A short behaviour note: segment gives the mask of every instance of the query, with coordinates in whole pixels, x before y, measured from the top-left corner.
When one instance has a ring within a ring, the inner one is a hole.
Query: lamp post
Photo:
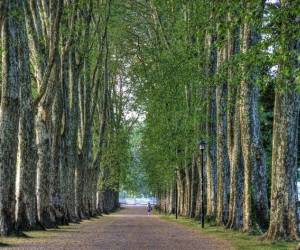
[[[199,143],[199,147],[201,154],[201,186],[201,223],[203,229],[204,227],[204,221],[205,217],[204,212],[204,152],[206,144],[205,141],[200,141]]]
[[[165,187],[165,197],[164,208],[165,212],[164,210],[166,216],[167,212],[167,191]]]
[[[174,174],[175,172],[175,211],[176,221],[178,217],[178,198],[177,183],[177,170],[176,168]]]

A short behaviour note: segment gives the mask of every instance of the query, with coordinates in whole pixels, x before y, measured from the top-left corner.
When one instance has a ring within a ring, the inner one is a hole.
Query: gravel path
[[[216,239],[206,235],[203,235],[196,231],[185,226],[162,220],[157,216],[153,215],[149,216],[145,215],[146,210],[145,207],[126,207],[117,213],[88,221],[82,223],[82,224],[69,227],[64,231],[54,232],[47,237],[24,239],[20,244],[16,244],[12,249],[68,249],[72,250],[79,249],[92,249],[111,250],[120,249],[124,250],[161,249],[184,250],[196,249],[211,250],[222,250],[233,249],[228,242]]]

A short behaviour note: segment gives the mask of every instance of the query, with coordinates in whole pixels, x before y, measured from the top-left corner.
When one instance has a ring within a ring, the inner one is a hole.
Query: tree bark
[[[207,92],[207,119],[206,123],[207,145],[207,158],[206,169],[207,177],[206,175],[207,183],[207,214],[208,218],[213,218],[216,216],[217,192],[217,161],[216,138],[216,88],[212,82],[212,77],[216,70],[216,51],[212,48],[213,40],[213,36],[207,32],[205,46],[206,44],[206,76],[208,80],[209,84]]]
[[[217,199],[217,206],[216,223],[219,225],[226,223],[228,215],[228,187],[229,161],[227,145],[227,120],[226,116],[227,96],[227,83],[222,75],[222,65],[226,59],[226,49],[224,46],[221,48],[219,48],[218,52],[217,67],[220,81],[217,87],[216,94],[217,121],[217,176],[218,180]]]
[[[50,174],[50,198],[51,206],[54,210],[55,217],[58,224],[66,224],[67,220],[66,215],[63,204],[62,197],[61,174],[60,167],[61,161],[60,152],[61,154],[62,141],[61,134],[62,128],[63,108],[62,91],[60,86],[57,91],[52,108],[51,135],[52,133],[51,154],[51,160],[50,165],[51,163]],[[55,79],[61,83],[60,71],[61,67],[60,66],[60,62],[57,62],[54,67],[55,71]]]
[[[1,182],[0,189],[0,235],[8,235],[14,231],[15,223],[15,187],[16,167],[18,143],[19,111],[19,99],[20,71],[19,66],[20,59],[18,53],[21,49],[19,46],[23,23],[21,23],[17,16],[11,13],[22,12],[22,2],[18,0],[13,0],[6,3],[4,22],[1,28],[2,44],[2,93],[0,107],[0,178]]]
[[[36,191],[37,155],[35,137],[34,114],[34,110],[32,96],[30,70],[28,40],[26,32],[25,25],[21,25],[20,54],[20,67],[22,70],[20,73],[20,110],[19,133],[19,143],[18,150],[19,158],[17,168],[17,179],[16,196],[17,200],[16,207],[16,226],[17,230],[25,230],[42,228],[38,225],[37,214]],[[19,17],[22,23],[25,23],[24,14]]]
[[[60,23],[63,7],[62,0],[46,2],[44,6],[34,1],[24,1],[26,13],[26,19],[29,29],[31,59],[34,63],[35,74],[38,85],[38,96],[34,102],[37,106],[36,125],[36,136],[38,157],[37,168],[37,198],[38,216],[40,223],[46,227],[54,227],[56,223],[51,202],[49,190],[49,170],[51,166],[50,162],[51,158],[51,111],[54,98],[56,94],[56,90],[58,82],[53,79],[53,66],[58,56],[58,47]],[[43,10],[40,8],[47,8],[48,11]]]
[[[189,216],[190,212],[191,190],[191,183],[190,178],[191,180],[190,171],[190,166],[187,160],[185,160],[185,165],[184,169],[185,175],[185,198],[184,202],[185,206],[185,211],[184,215],[187,216]]]
[[[228,63],[227,69],[228,75],[227,74],[228,86],[228,95],[227,118],[227,135],[228,133],[227,143],[229,155],[230,167],[230,188],[229,211],[229,217],[226,226],[227,228],[236,229],[242,228],[243,208],[243,161],[241,149],[241,138],[240,113],[240,96],[237,78],[234,74],[234,72],[240,69],[233,63],[234,57],[239,51],[239,42],[238,38],[239,30],[237,26],[237,21],[233,16],[233,14],[230,10],[227,15],[228,28],[227,29],[227,47],[228,55],[227,53]]]
[[[296,20],[300,16],[285,14],[290,13],[297,8],[297,4],[293,1],[281,0],[280,31],[281,38],[280,47],[279,72],[276,81],[274,114],[273,129],[272,158],[272,173],[270,219],[269,229],[265,236],[266,239],[273,240],[298,240],[297,229],[296,206],[297,194],[297,160],[299,113],[300,96],[297,88],[296,71],[299,70],[299,62],[300,46],[299,37],[295,36]]]
[[[242,228],[243,218],[243,173],[244,171],[243,166],[243,162],[241,149],[240,112],[239,114],[240,108],[240,103],[238,99],[235,105],[234,125],[233,138],[234,136],[232,154],[230,168],[231,166],[230,175],[230,189],[229,212],[229,218],[226,227],[233,229],[238,229]],[[239,97],[237,95],[237,100]]]
[[[273,138],[272,171],[271,203],[270,216],[270,226],[266,237],[271,240],[275,240],[298,239],[296,221],[297,223],[296,212],[297,189],[296,185],[297,159],[297,148],[299,107],[299,96],[295,90],[291,89],[283,93],[279,90],[276,91],[274,113]],[[289,84],[292,88],[293,82],[289,79]],[[285,66],[281,65],[282,69]]]
[[[197,166],[195,157],[193,154],[192,163],[192,173],[191,177],[192,181],[191,186],[191,197],[190,208],[190,212],[189,216],[192,218],[196,217],[195,216],[196,208],[196,202],[197,196],[199,193],[197,189],[199,180],[199,176],[197,173]],[[170,197],[172,197],[171,192],[170,193]],[[172,190],[171,188],[170,190]]]
[[[89,73],[91,70],[88,64],[85,62],[85,71],[87,72],[84,77],[85,85],[83,91],[84,95],[82,97],[84,104],[84,110],[81,110],[82,115],[83,119],[82,124],[83,135],[82,150],[82,160],[76,171],[78,172],[82,179],[77,181],[78,185],[79,193],[80,195],[78,196],[79,206],[81,210],[81,214],[84,216],[89,216],[90,214],[89,207],[84,203],[88,202],[90,194],[90,186],[94,185],[94,178],[90,179],[93,183],[86,181],[86,178],[93,176],[98,174],[93,171],[94,164],[93,163],[93,156],[91,152],[93,151],[93,117],[94,113],[93,110],[92,93],[92,89],[91,78],[89,77]],[[97,179],[96,182],[97,185]]]
[[[240,112],[241,132],[242,150],[244,162],[244,196],[243,231],[251,232],[256,225],[256,221],[259,227],[265,228],[268,222],[268,204],[266,184],[266,164],[264,151],[261,140],[261,135],[258,108],[258,101],[259,89],[255,82],[258,76],[257,68],[253,64],[243,61],[241,68],[242,73],[241,88],[241,101]],[[249,22],[245,22],[241,30],[242,34],[241,45],[241,52],[246,54],[253,45],[256,44],[259,38]],[[251,220],[255,217],[255,221]],[[254,203],[252,206],[252,200]]]
[[[36,119],[36,139],[38,147],[37,178],[37,197],[38,217],[41,224],[47,228],[55,227],[56,224],[55,217],[50,201],[50,181],[49,170],[51,167],[51,138],[50,127],[51,123],[50,116],[51,111],[45,106],[39,105],[38,109],[38,113]]]
[[[78,166],[80,158],[78,155],[78,134],[79,112],[79,85],[79,73],[77,69],[75,58],[75,53],[74,49],[70,49],[72,50],[66,56],[66,60],[68,60],[68,64],[67,69],[68,75],[65,80],[64,92],[65,92],[65,105],[66,138],[67,162],[66,171],[68,183],[66,193],[67,191],[67,204],[70,221],[77,221],[77,218],[82,218],[83,216],[80,209],[76,204],[78,197],[78,193],[79,191],[76,184],[77,179],[82,177],[76,170]]]

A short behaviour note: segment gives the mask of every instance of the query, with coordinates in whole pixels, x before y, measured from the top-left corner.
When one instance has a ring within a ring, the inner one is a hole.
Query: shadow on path
[[[156,215],[147,216],[146,211],[146,207],[128,206],[115,213],[96,219],[85,221],[80,224],[55,230],[51,233],[47,232],[35,232],[31,233],[32,238],[26,239],[22,239],[18,242],[13,243],[14,247],[4,248],[11,249],[68,249],[72,250],[79,249],[90,249],[113,250],[118,249],[131,250],[150,249],[157,250],[161,249],[184,250],[201,250],[225,250],[233,249],[228,242],[216,239],[210,236],[200,234],[199,232],[184,226],[170,222],[162,220]]]

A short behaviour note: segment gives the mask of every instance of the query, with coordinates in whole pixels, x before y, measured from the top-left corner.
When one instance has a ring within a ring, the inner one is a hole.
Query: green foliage
[[[285,23],[286,16],[295,17],[299,11],[299,7],[295,4],[279,8],[273,4],[267,4],[263,10],[262,1],[232,1],[229,5],[227,1],[184,1],[174,0],[168,1],[158,0],[146,1],[134,0],[113,1],[108,33],[110,48],[110,79],[111,91],[118,86],[118,77],[122,77],[125,86],[123,95],[115,94],[111,100],[115,116],[106,134],[107,138],[102,160],[102,167],[110,169],[111,177],[106,180],[108,186],[120,186],[124,189],[133,192],[160,192],[174,181],[174,170],[182,168],[186,162],[190,162],[192,156],[198,157],[197,142],[201,137],[210,140],[205,132],[206,119],[210,114],[206,113],[208,88],[228,79],[228,68],[234,69],[230,85],[239,86],[241,78],[241,65],[257,69],[249,75],[253,83],[259,86],[261,95],[259,107],[263,143],[267,153],[268,172],[271,173],[271,146],[274,96],[275,84],[278,88],[278,63],[290,56],[284,46],[282,25],[286,25],[283,33],[289,37],[299,37],[299,30],[296,25]],[[205,43],[206,34],[210,33],[214,38],[213,50],[218,50],[227,44],[228,29],[236,40],[236,54],[225,62],[214,76],[208,76]],[[240,34],[243,23],[248,23],[257,39],[246,53],[241,53]],[[128,110],[146,117],[141,124],[132,129],[133,120],[127,117]],[[282,70],[283,80],[292,74],[299,79],[299,71],[291,72],[288,67]],[[97,61],[92,51],[89,61]],[[125,107],[118,113],[120,102]],[[98,37],[91,38],[91,42],[97,42]],[[232,16],[228,21],[228,12]],[[100,19],[103,24],[104,14]]]
[[[146,179],[146,171],[143,164],[140,153],[141,143],[141,128],[138,126],[133,129],[133,130],[130,136],[129,146],[130,148],[130,154],[129,163],[126,167],[121,169],[121,176],[120,180],[121,186],[121,190],[124,190],[132,195],[148,195],[149,193],[148,187],[148,183]]]

